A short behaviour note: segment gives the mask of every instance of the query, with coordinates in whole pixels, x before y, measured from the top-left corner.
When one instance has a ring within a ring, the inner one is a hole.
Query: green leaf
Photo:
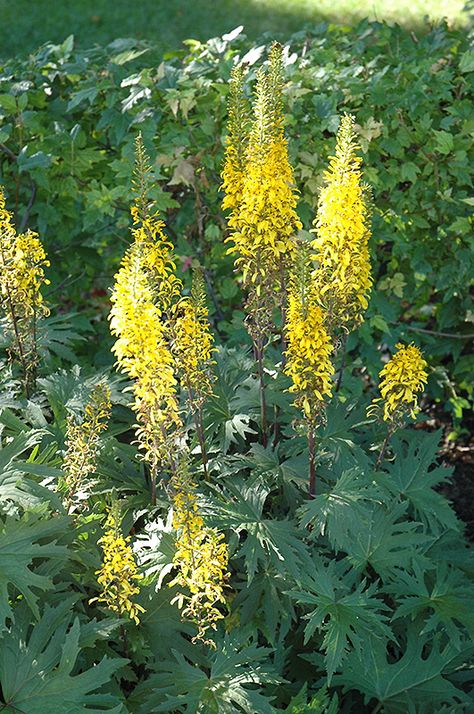
[[[299,510],[302,528],[306,528],[311,525],[313,533],[327,536],[331,544],[336,550],[349,548],[348,542],[359,529],[361,523],[366,521],[370,516],[369,504],[375,502],[382,503],[384,497],[379,487],[360,468],[354,468],[343,472],[336,482],[326,492],[319,494],[313,499],[305,503]]]
[[[175,652],[172,660],[160,662],[157,673],[150,676],[147,681],[136,689],[130,701],[144,702],[138,710],[139,714],[151,714],[155,712],[171,712],[176,710],[190,714],[228,714],[239,711],[249,714],[274,714],[274,709],[267,698],[254,689],[256,684],[277,684],[280,680],[269,663],[268,658],[270,650],[251,643],[239,642],[239,638],[226,636],[212,655],[208,667],[208,674],[190,663],[182,654]]]
[[[408,504],[404,503],[395,504],[388,510],[380,506],[372,506],[368,517],[362,519],[356,530],[351,530],[347,543],[347,552],[349,560],[356,569],[361,571],[366,570],[369,565],[383,578],[392,575],[398,566],[409,567],[413,561],[423,562],[423,557],[420,548],[429,544],[433,539],[424,533],[420,523],[414,523],[404,519]]]
[[[302,588],[291,591],[290,594],[298,603],[312,606],[312,611],[304,617],[309,621],[305,628],[305,644],[312,638],[316,630],[324,633],[322,647],[325,651],[325,658],[329,685],[335,671],[339,669],[344,659],[351,647],[362,647],[368,637],[381,638],[385,642],[393,639],[392,632],[388,626],[387,607],[382,600],[377,598],[377,585],[373,584],[367,587],[364,580],[352,587],[347,574],[347,563],[331,561],[326,567],[319,565],[313,567],[313,572],[305,575],[301,581]]]
[[[443,562],[439,566],[433,565],[424,571],[415,563],[414,573],[399,569],[396,577],[387,590],[398,598],[399,605],[394,616],[394,620],[408,616],[412,621],[421,619],[423,623],[421,634],[433,634],[437,631],[446,633],[454,646],[460,650],[465,627],[470,638],[474,640],[474,616],[471,605],[474,595],[474,585],[462,572]]]
[[[474,51],[470,51],[464,52],[461,56],[459,64],[459,68],[462,73],[466,73],[474,71]]]
[[[57,517],[46,520],[31,516],[18,520],[7,518],[3,526],[0,526],[0,630],[4,628],[7,617],[12,617],[13,611],[10,602],[10,598],[15,595],[15,590],[22,594],[35,616],[39,617],[37,590],[44,591],[53,587],[53,582],[51,578],[38,572],[38,564],[47,559],[57,561],[61,564],[67,559],[67,548],[56,544],[57,539],[64,535],[69,519]]]
[[[435,147],[438,152],[442,154],[449,154],[453,149],[454,143],[454,139],[453,135],[448,132],[444,131],[434,131],[436,142]]]
[[[397,434],[393,437],[391,446],[395,457],[386,467],[390,477],[387,483],[388,488],[403,500],[408,502],[413,513],[430,531],[437,534],[447,529],[460,530],[460,523],[445,497],[433,489],[450,477],[452,470],[443,466],[435,465],[437,457],[441,435],[440,431],[430,433],[413,431]]]
[[[10,94],[0,94],[0,108],[4,109],[7,113],[17,113],[17,108],[16,101],[15,97]]]
[[[15,626],[3,636],[0,645],[0,681],[4,700],[13,711],[31,714],[44,714],[48,712],[66,712],[70,714],[99,714],[105,711],[115,714],[125,714],[125,709],[118,699],[104,690],[115,672],[122,667],[126,660],[104,658],[92,667],[83,671],[77,671],[77,662],[80,652],[81,627],[78,619],[69,627],[72,616],[70,598],[55,608],[46,607],[42,619],[32,627],[27,608],[19,608]]]
[[[474,646],[466,644],[462,656],[450,642],[442,648],[438,640],[425,638],[412,631],[409,636],[406,648],[398,660],[389,659],[384,644],[376,641],[369,647],[364,647],[351,653],[346,660],[343,674],[335,676],[335,683],[344,685],[345,691],[353,688],[363,692],[366,704],[374,699],[380,703],[387,714],[429,714],[440,709],[443,704],[453,706],[457,703],[472,704],[471,700],[459,689],[454,686],[444,674],[450,673],[468,661],[474,650]]]
[[[288,519],[267,518],[263,513],[264,505],[269,493],[269,487],[257,481],[246,483],[236,481],[233,485],[227,484],[224,502],[212,501],[212,512],[220,528],[231,529],[238,535],[242,535],[242,541],[235,556],[243,558],[249,583],[252,581],[259,567],[266,568],[271,564],[276,570],[283,573],[288,572],[295,577],[310,564],[309,553],[294,523]]]

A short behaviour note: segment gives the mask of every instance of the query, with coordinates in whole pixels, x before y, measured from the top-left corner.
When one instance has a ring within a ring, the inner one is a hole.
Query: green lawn
[[[462,11],[464,0],[224,0],[218,2],[207,0],[137,0],[133,3],[127,0],[0,0],[1,31],[0,36],[0,56],[7,57],[16,53],[27,53],[45,41],[59,42],[72,32],[80,46],[89,46],[95,43],[106,43],[118,37],[134,36],[155,41],[164,49],[176,49],[185,38],[206,39],[229,31],[242,23],[248,36],[255,37],[266,31],[274,33],[296,31],[307,22],[317,22],[323,19],[346,24],[351,24],[364,17],[394,21],[416,29],[427,15],[436,20],[445,16],[452,22],[461,23],[466,21]]]

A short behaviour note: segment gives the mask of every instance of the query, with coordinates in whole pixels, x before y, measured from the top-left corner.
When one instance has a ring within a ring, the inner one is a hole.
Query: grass
[[[153,40],[164,50],[177,48],[184,39],[192,37],[203,40],[226,32],[243,23],[247,35],[253,39],[264,32],[279,33],[292,33],[306,24],[326,20],[350,25],[365,17],[399,23],[416,30],[422,25],[424,16],[428,16],[435,21],[445,17],[452,23],[465,23],[466,18],[462,11],[464,0],[219,0],[134,0],[79,0],[0,0],[0,15],[2,19],[2,36],[0,42],[0,55],[4,57],[28,53],[46,41],[61,42],[70,34],[74,35],[79,46],[86,47],[96,43],[105,44],[119,37],[137,37]]]

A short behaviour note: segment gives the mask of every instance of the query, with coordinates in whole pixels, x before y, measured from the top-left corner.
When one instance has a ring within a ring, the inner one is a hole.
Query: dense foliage
[[[299,55],[261,48],[247,54],[248,73],[233,76],[237,100],[249,103],[242,130],[223,142],[229,72],[243,40],[217,40],[152,69],[125,71],[140,50],[125,42],[104,52],[75,53],[71,44],[45,48],[15,77],[14,93],[0,95],[5,115],[3,179],[9,191],[0,206],[2,357],[0,380],[0,711],[34,714],[88,712],[198,714],[337,713],[436,714],[473,710],[473,564],[461,523],[439,489],[451,472],[437,460],[441,433],[427,429],[418,415],[428,374],[435,390],[442,341],[408,328],[461,330],[460,312],[449,322],[447,306],[467,311],[467,248],[460,208],[468,187],[466,83],[470,55],[459,36],[440,29],[417,41],[425,50],[410,66],[408,48],[418,44],[400,31],[365,24],[356,37],[336,30],[331,44],[322,33],[293,40]],[[225,146],[227,157],[241,156],[242,170],[223,217],[219,187]],[[405,59],[394,93],[377,96],[384,76],[381,46]],[[438,107],[401,77],[411,71],[437,77]],[[299,226],[294,210],[296,187],[287,184],[293,170],[301,195],[299,210],[303,229],[289,236],[283,215]],[[463,340],[445,338],[443,356],[459,357]],[[456,169],[455,197],[438,195]],[[446,133],[454,143],[445,156],[436,146]],[[457,247],[443,256],[448,229]],[[381,115],[367,115],[366,93]],[[353,361],[344,369],[345,339]],[[399,176],[411,161],[416,174]],[[139,131],[149,148],[150,167]]]
[[[10,60],[3,68],[0,107],[1,178],[21,226],[39,230],[54,261],[51,272],[56,298],[82,306],[97,318],[104,316],[104,296],[119,258],[129,203],[128,175],[135,133],[140,130],[155,162],[157,183],[154,194],[159,209],[166,213],[184,272],[196,261],[205,266],[208,288],[212,287],[212,311],[219,333],[235,345],[241,341],[241,296],[238,283],[230,277],[231,258],[226,255],[225,230],[219,195],[229,75],[235,56],[244,56],[250,67],[248,82],[254,79],[254,66],[265,46],[252,49],[236,34],[204,44],[190,43],[187,50],[159,59],[153,48],[130,40],[117,41],[104,50],[75,51],[72,37],[59,46],[45,46],[24,62]],[[474,332],[469,286],[472,275],[472,228],[469,215],[472,204],[472,86],[473,56],[464,33],[439,26],[422,36],[376,23],[363,23],[353,31],[324,25],[291,38],[285,58],[286,130],[300,198],[298,209],[306,231],[311,227],[326,160],[332,149],[340,112],[355,114],[367,168],[364,176],[373,188],[374,208],[372,248],[377,289],[364,327],[348,343],[356,364],[359,355],[374,379],[380,338],[393,347],[400,338],[411,340],[415,335],[429,350],[432,364],[437,366],[430,379],[429,393],[445,402],[458,419],[468,403],[473,362],[465,338]],[[108,361],[108,344],[95,354],[96,362]]]

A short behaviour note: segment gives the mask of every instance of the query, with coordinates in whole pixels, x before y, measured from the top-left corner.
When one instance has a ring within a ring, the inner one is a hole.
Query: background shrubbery
[[[167,214],[184,273],[196,260],[206,267],[217,330],[232,344],[241,340],[241,297],[223,241],[225,228],[219,202],[219,176],[222,164],[227,83],[234,55],[245,55],[249,47],[242,36],[188,44],[188,49],[160,61],[152,46],[120,39],[103,50],[75,51],[72,37],[59,46],[45,46],[25,61],[10,61],[3,67],[0,100],[1,177],[20,222],[40,230],[52,259],[54,298],[103,317],[104,296],[123,248],[123,230],[127,224],[130,189],[128,178],[134,137],[139,129],[155,159],[156,199],[160,210]],[[474,326],[469,290],[473,267],[471,212],[473,163],[471,86],[474,58],[464,32],[440,26],[420,36],[397,27],[365,22],[353,30],[326,25],[292,36],[287,57],[287,132],[301,198],[299,210],[306,229],[313,218],[324,165],[332,149],[341,111],[355,113],[365,154],[366,180],[372,185],[374,205],[373,246],[377,284],[364,328],[348,344],[353,351],[357,338],[359,362],[374,376],[380,339],[392,347],[400,338],[415,339],[428,349],[435,369],[428,388],[435,399],[448,402],[448,408],[458,420],[469,401],[473,359],[465,348]],[[264,50],[262,45],[249,51],[245,60],[252,66]],[[108,360],[106,342],[95,361]]]

